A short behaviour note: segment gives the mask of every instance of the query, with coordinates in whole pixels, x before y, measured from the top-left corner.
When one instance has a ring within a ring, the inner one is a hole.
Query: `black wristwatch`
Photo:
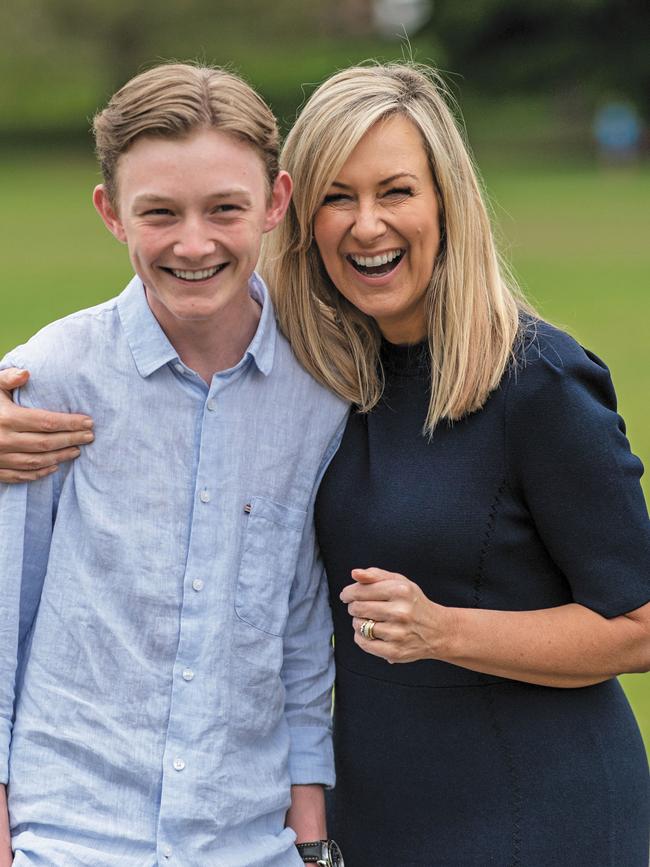
[[[344,867],[344,861],[339,847],[333,839],[296,844],[297,848],[304,863],[309,863],[317,865],[320,867]]]

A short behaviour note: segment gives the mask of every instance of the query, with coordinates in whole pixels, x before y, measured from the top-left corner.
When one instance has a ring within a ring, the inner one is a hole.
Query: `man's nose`
[[[210,227],[197,220],[187,220],[180,226],[180,233],[173,247],[174,254],[180,258],[195,260],[200,260],[214,253],[216,249],[216,242],[211,236]]]

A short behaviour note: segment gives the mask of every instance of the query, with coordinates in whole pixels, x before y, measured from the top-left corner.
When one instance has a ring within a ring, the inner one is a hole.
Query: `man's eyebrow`
[[[145,203],[158,203],[169,202],[171,199],[171,197],[167,197],[154,194],[141,194],[135,197],[134,204]]]
[[[246,202],[251,202],[251,198],[249,192],[242,188],[233,187],[233,188],[206,195],[206,199],[221,199],[237,197],[246,200]]]
[[[233,188],[205,195],[205,200],[218,200],[234,198],[244,199],[247,203],[251,202],[250,195],[246,189],[234,187]],[[137,204],[155,204],[168,203],[174,200],[174,196],[167,196],[154,193],[144,193],[137,196],[134,201]]]
[[[391,183],[401,178],[405,178],[407,177],[417,181],[419,180],[417,176],[409,172],[399,172],[379,181],[377,186],[383,186]],[[351,189],[351,186],[336,180],[332,182],[332,186],[344,189]]]

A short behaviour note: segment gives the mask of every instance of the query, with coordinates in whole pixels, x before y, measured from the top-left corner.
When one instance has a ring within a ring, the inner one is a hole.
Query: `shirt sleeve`
[[[643,466],[630,450],[623,419],[618,415],[616,397],[608,369],[601,360],[561,332],[544,325],[524,363],[512,377],[509,387],[506,416],[506,449],[509,456],[511,481],[523,496],[537,530],[548,551],[569,582],[574,600],[608,618],[634,610],[650,600],[650,522],[640,483]]]
[[[333,647],[332,642],[333,629],[324,566],[317,546],[313,516],[313,509],[317,487],[340,442],[346,420],[345,418],[329,445],[319,472],[313,494],[303,535],[289,601],[289,613],[284,635],[284,653],[282,677],[285,688],[285,714],[290,730],[289,772],[292,785],[317,784],[332,787],[335,781],[332,735],[332,702],[334,675]]]
[[[42,584],[47,568],[52,528],[54,501],[54,478],[50,476],[36,482],[10,485],[0,483],[0,783],[7,783],[9,755],[14,714],[17,675],[21,667],[23,650],[32,628],[40,599]],[[26,405],[31,402],[17,389],[13,394],[16,402]],[[3,361],[1,367],[11,366],[11,362]]]

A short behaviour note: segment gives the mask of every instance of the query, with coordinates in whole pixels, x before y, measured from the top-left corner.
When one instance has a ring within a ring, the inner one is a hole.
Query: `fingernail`
[[[94,434],[92,433],[87,433],[83,435],[83,441],[86,442],[90,442],[94,440]]]
[[[91,419],[87,419],[82,423],[82,427],[86,429],[92,429],[94,425],[93,420]]]

